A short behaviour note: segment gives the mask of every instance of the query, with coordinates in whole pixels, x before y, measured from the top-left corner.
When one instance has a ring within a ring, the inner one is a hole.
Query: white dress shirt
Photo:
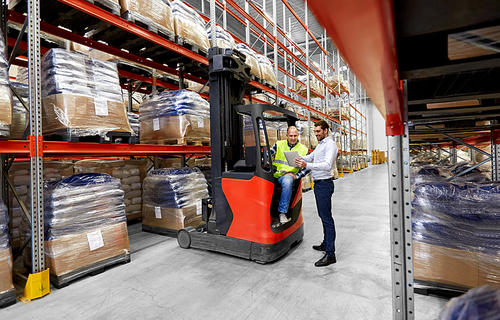
[[[328,179],[332,178],[334,174],[333,169],[333,164],[337,157],[338,149],[336,144],[329,135],[320,142],[314,151],[310,154],[301,158],[308,163],[307,164],[306,168],[312,171],[313,180]]]

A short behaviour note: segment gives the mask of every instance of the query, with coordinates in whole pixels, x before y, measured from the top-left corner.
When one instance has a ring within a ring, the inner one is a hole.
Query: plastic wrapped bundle
[[[221,27],[217,25],[216,28],[216,46],[220,48],[227,48],[232,49],[236,46],[233,38],[232,35],[225,30]],[[207,28],[207,33],[210,44],[211,42],[211,33],[212,31],[210,27],[208,30]]]
[[[309,78],[310,89],[315,91],[317,93],[324,95],[323,84],[318,81],[316,77],[311,74],[310,73]],[[307,96],[307,75],[303,75],[296,78],[302,82],[297,82],[296,85],[296,91],[300,94],[304,96]],[[313,97],[317,97],[317,95],[312,91],[311,92],[310,96]]]
[[[438,320],[471,320],[475,319],[488,320],[498,320],[500,313],[500,288],[489,285],[485,285],[481,287],[472,289],[465,294],[452,299],[444,306],[439,315]]]
[[[190,44],[199,46],[202,49],[208,51],[210,46],[204,22],[198,13],[181,1],[175,0],[171,4],[174,21],[175,35],[180,37]]]
[[[12,123],[12,96],[10,88],[9,72],[8,63],[5,56],[5,49],[3,37],[0,34],[0,138],[9,139],[10,135],[10,127]]]
[[[18,67],[16,77],[16,82],[22,83],[27,85],[29,80],[29,69],[24,67]]]
[[[29,122],[29,113],[24,106],[18,99],[14,94],[13,97],[13,105],[12,124],[10,130],[10,140],[21,140],[25,130]],[[23,98],[25,103],[28,104],[29,93],[29,89],[27,85],[20,83],[12,83],[12,85],[19,95]]]
[[[51,273],[59,276],[78,269],[93,265],[103,260],[123,255],[129,255],[129,246],[125,215],[124,192],[121,188],[120,181],[105,174],[78,174],[62,180],[53,180],[45,181],[44,186],[45,251],[46,263]]]
[[[162,32],[169,35],[174,33],[174,22],[169,0],[161,1],[163,0],[120,0],[122,18],[123,17],[129,21],[135,22],[138,21],[149,26],[149,30]]]
[[[261,70],[259,65],[259,61],[256,53],[252,50],[245,44],[244,43],[240,43],[236,45],[236,49],[242,53],[246,56],[246,60],[245,63],[251,67],[251,74],[253,74],[259,78],[260,79],[262,79],[262,75]]]
[[[122,190],[125,192],[124,201],[127,219],[135,219],[141,217],[142,191],[142,183],[147,174],[147,159],[128,159],[126,160],[83,160],[75,163],[75,170],[79,173],[104,173],[120,180]]]
[[[11,249],[10,244],[8,222],[9,224],[9,217],[7,208],[0,197],[0,295],[10,290],[13,290],[12,271],[12,266],[13,266]]]
[[[500,236],[498,232],[500,225],[500,182],[484,183],[457,181],[448,182],[443,175],[451,171],[459,172],[468,166],[456,166],[445,168],[429,165],[412,168],[413,179],[412,192],[412,221],[414,248],[415,279],[437,283],[437,285],[450,285],[468,288],[489,283],[500,283],[500,263],[497,257],[500,250]],[[471,173],[471,178],[478,174]],[[451,264],[454,269],[450,271]]]
[[[262,55],[258,54],[257,56],[262,80],[275,87],[276,89],[277,85],[277,80],[276,75],[274,71],[274,68],[269,59],[268,59]]]
[[[44,55],[42,62],[42,75],[43,131],[43,135],[84,136],[100,136],[108,140],[107,133],[111,131],[132,133],[124,107],[116,64],[91,58],[79,53],[69,52],[62,49],[52,49]]]
[[[141,139],[141,143],[186,144],[188,140],[209,142],[210,138],[210,107],[208,102],[195,92],[184,90],[176,91],[165,91],[143,102],[140,106],[140,119],[141,130],[140,135]]]
[[[309,125],[308,121],[297,121],[296,124],[299,134],[299,142],[305,146],[309,148],[315,148],[318,144],[317,140],[314,134],[313,129],[309,127]],[[315,125],[312,122],[311,125]]]
[[[143,214],[142,221],[143,225],[160,228],[177,230],[189,226],[197,227],[203,223],[201,217],[201,199],[208,198],[208,191],[205,177],[198,168],[183,168],[179,169],[159,169],[151,171],[144,181]]]

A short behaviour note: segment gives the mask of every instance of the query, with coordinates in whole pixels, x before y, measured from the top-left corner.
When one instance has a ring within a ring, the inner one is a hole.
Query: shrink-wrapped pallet
[[[121,15],[126,19],[135,23],[139,22],[148,26],[148,29],[157,33],[163,33],[167,35],[170,35],[174,33],[174,21],[172,11],[169,0],[161,1],[163,0],[120,0],[121,10]]]
[[[4,43],[3,36],[0,35],[0,138],[9,139],[10,135],[10,127],[12,123],[12,96],[10,88],[9,71],[9,64],[5,56],[5,47]]]
[[[450,175],[456,175],[467,170],[470,166],[461,164],[448,167],[440,167],[432,165],[412,167],[412,213],[414,264],[414,277],[416,282],[430,283],[438,287],[452,287],[469,288],[487,284],[500,284],[500,261],[497,256],[500,251],[500,239],[498,232],[500,225],[500,182],[490,182],[479,172],[470,172],[452,181],[445,180]]]
[[[210,139],[210,108],[209,103],[194,92],[186,90],[180,90],[176,91],[165,91],[143,102],[140,106],[140,119],[141,130],[140,135],[142,143],[177,144],[185,144],[192,141],[199,142],[208,142]]]
[[[259,61],[256,53],[252,50],[244,43],[240,43],[236,45],[236,49],[242,53],[246,56],[246,60],[245,63],[250,66],[251,70],[249,71],[254,75],[260,79],[262,79],[262,75],[259,64]]]
[[[70,140],[74,137],[99,136],[106,141],[110,141],[109,132],[115,132],[132,133],[123,102],[121,89],[116,64],[91,58],[79,53],[69,52],[62,49],[51,49],[44,56],[42,60],[42,77],[41,81],[43,114],[43,134],[47,136],[60,136],[65,140]]]
[[[102,173],[107,174],[115,178],[120,179],[121,187],[125,192],[124,199],[126,215],[128,220],[140,218],[141,214],[142,194],[142,183],[147,174],[147,159],[125,159],[123,160],[83,160],[75,163],[75,171],[79,173]]]
[[[341,73],[339,77],[339,75],[335,75],[327,77],[327,82],[336,92],[343,93],[348,93],[349,89],[349,84],[345,79],[344,81],[343,76]]]
[[[191,45],[195,45],[206,51],[210,48],[208,37],[205,27],[204,21],[196,11],[181,1],[175,0],[171,4],[174,21],[175,35],[182,38]]]
[[[314,134],[314,124],[315,123],[311,122],[311,127],[309,126],[309,122],[307,121],[297,121],[296,124],[299,134],[299,142],[308,148],[315,148],[318,144],[317,138]]]
[[[27,161],[23,162],[14,162],[9,170],[9,178],[13,184],[21,200],[29,210],[31,198],[29,194],[31,181],[30,168],[30,163]],[[10,192],[9,204],[10,215],[12,219],[11,241],[12,247],[16,248],[20,246],[20,233],[19,229],[24,214],[19,203],[15,198],[13,193]],[[44,161],[43,166],[43,175],[44,179],[63,178],[71,176],[73,173],[73,163],[68,161]]]
[[[22,140],[24,132],[27,127],[29,123],[29,113],[20,100],[13,94],[13,103],[12,124],[10,130],[10,140]],[[27,107],[29,104],[29,89],[27,85],[20,83],[14,82],[10,85],[14,88],[24,101]]]
[[[257,56],[262,80],[271,85],[277,88],[277,80],[273,65],[271,64],[270,60],[265,57],[262,55],[258,54]]]
[[[149,172],[144,182],[144,197],[142,219],[143,226],[147,226],[164,229],[177,230],[184,228],[188,226],[197,227],[203,224],[201,213],[201,201],[209,196],[205,177],[198,168],[182,168],[180,169],[159,169]]]
[[[84,270],[108,259],[129,255],[129,244],[126,223],[124,199],[124,192],[121,188],[120,180],[105,174],[89,174],[77,174],[65,179],[44,180],[44,229],[45,263],[51,274],[61,277],[71,274],[78,270]],[[24,239],[29,232],[29,225],[24,219],[22,235]],[[25,263],[29,264],[29,250],[24,250]]]
[[[8,225],[9,223],[9,217],[7,208],[0,197],[0,297],[7,292],[14,289],[12,275],[13,265],[11,248],[10,244],[9,229]]]
[[[223,48],[233,49],[236,45],[232,35],[221,27],[217,25],[216,28],[216,47]],[[207,31],[208,38],[210,43],[212,38],[211,35],[212,32],[211,28],[208,28]]]

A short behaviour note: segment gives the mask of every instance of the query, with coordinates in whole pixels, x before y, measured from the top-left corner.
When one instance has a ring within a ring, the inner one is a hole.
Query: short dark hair
[[[315,127],[321,127],[322,130],[329,129],[329,125],[326,121],[322,120],[320,120],[315,123]]]

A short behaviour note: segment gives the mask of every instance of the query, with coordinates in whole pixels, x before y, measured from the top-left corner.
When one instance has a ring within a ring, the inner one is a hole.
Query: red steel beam
[[[326,29],[327,33],[335,44],[346,61],[359,80],[374,103],[386,119],[386,135],[400,135],[404,134],[402,99],[399,81],[395,35],[393,4],[391,0],[353,0],[349,1],[337,0],[329,1],[327,6],[323,0],[308,0],[308,5],[319,23]]]

